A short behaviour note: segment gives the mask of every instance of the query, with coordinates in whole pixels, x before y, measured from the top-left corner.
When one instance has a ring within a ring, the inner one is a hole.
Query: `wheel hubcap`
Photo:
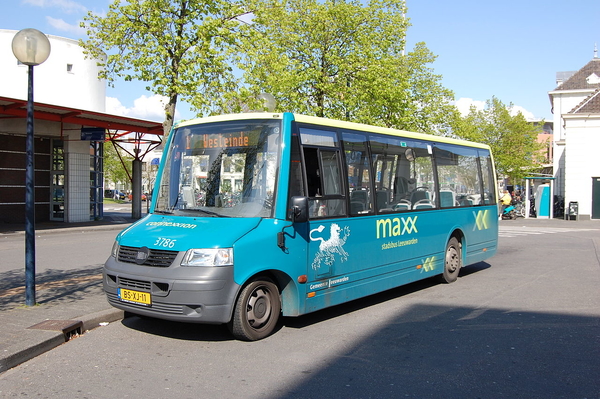
[[[248,302],[247,311],[248,322],[254,329],[261,328],[267,322],[271,312],[271,305],[269,293],[264,287],[258,287],[252,294]]]
[[[447,252],[446,255],[446,267],[448,271],[452,273],[456,271],[459,267],[459,263],[458,252],[455,247],[450,247]]]

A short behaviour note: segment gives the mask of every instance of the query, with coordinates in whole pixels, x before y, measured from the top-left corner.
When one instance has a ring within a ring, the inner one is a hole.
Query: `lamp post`
[[[50,43],[48,38],[41,32],[35,29],[28,28],[20,31],[14,36],[12,43],[12,51],[16,58],[23,64],[28,65],[28,91],[27,114],[26,157],[26,192],[25,199],[26,205],[25,258],[26,306],[32,306],[36,304],[35,291],[35,217],[34,142],[34,126],[33,75],[33,67],[46,61],[50,53]]]

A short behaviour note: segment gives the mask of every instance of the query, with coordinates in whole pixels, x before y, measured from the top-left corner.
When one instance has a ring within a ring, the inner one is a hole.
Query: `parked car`
[[[146,194],[142,194],[141,196],[141,200],[146,202],[147,198]],[[127,198],[130,200],[128,201],[132,201],[132,194],[129,194]]]
[[[108,189],[104,191],[104,194],[105,198],[110,198],[115,199],[124,200],[126,197],[125,193],[118,190],[116,190]],[[115,193],[116,191],[116,195]]]

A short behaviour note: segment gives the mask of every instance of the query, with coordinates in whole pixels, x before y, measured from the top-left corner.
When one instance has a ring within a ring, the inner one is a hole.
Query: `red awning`
[[[95,127],[116,130],[150,134],[161,136],[163,135],[163,127],[162,123],[85,110],[35,102],[34,105],[34,118],[40,120],[77,124],[83,127]],[[5,97],[0,97],[0,121],[5,118],[27,118],[27,101]]]

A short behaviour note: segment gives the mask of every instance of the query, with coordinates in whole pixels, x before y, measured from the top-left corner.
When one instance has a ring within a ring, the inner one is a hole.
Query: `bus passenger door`
[[[309,148],[305,148],[304,154],[306,165],[309,195],[309,267],[308,274],[311,281],[322,279],[336,274],[335,265],[346,260],[348,256],[343,247],[349,234],[349,227],[344,227],[343,223],[335,221],[345,221],[345,218],[337,218],[346,214],[346,201],[343,195],[342,177],[340,166],[340,152],[336,150]]]

